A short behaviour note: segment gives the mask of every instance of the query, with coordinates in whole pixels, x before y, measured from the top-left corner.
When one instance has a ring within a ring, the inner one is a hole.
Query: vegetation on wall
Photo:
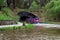
[[[5,8],[7,7],[3,8],[2,8],[0,12],[0,20],[16,20],[17,16],[13,16],[12,14],[12,10],[9,8]]]
[[[60,20],[59,16],[60,18],[60,0],[53,0],[49,2],[45,7],[45,13],[46,19],[47,17],[49,21],[59,21]]]
[[[10,18],[11,12],[12,11],[8,8],[2,8],[1,11],[0,16],[0,20],[12,20],[11,16]]]
[[[32,11],[37,11],[40,7],[39,3],[38,5],[35,1],[33,1],[29,9]]]
[[[18,1],[17,0],[9,0],[9,1],[5,2],[5,0],[0,0],[0,20],[7,20],[9,17],[10,19],[14,19],[11,16],[13,16],[12,13],[14,13],[15,12],[15,10],[17,7],[18,9],[24,8],[23,10],[25,9],[25,7],[28,7],[27,10],[35,12],[34,11],[41,11],[40,9],[42,9],[42,11],[44,11],[42,15],[44,15],[44,18],[49,21],[60,21],[60,18],[59,17],[60,17],[60,0],[25,0],[25,1],[24,0],[18,0]],[[42,9],[42,5],[44,7],[44,9]],[[10,7],[12,7],[13,11],[11,9]],[[27,5],[29,3],[29,6]],[[16,19],[17,17],[15,16]],[[8,5],[8,3],[10,4]],[[14,9],[13,7],[15,7]],[[21,10],[19,10],[20,12]],[[17,14],[18,12],[16,12]],[[6,16],[6,18],[4,18]],[[7,5],[7,8],[6,5]],[[30,3],[29,2],[30,1]],[[9,6],[11,6],[9,7]],[[29,7],[30,6],[30,8]],[[41,12],[40,13],[41,14]],[[7,3],[7,4],[6,4]],[[43,5],[44,4],[44,5]],[[25,5],[26,5],[26,6]],[[28,8],[29,8],[29,9]],[[17,10],[18,11],[18,10]],[[45,10],[45,11],[44,10]]]

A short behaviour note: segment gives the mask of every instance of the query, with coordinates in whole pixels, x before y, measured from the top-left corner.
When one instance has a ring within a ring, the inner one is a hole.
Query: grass
[[[28,32],[31,31],[29,32],[34,32],[32,31],[37,29],[35,28],[34,30],[34,26],[31,24],[29,24],[25,26],[18,26],[10,27],[0,28],[0,30],[1,32],[6,31],[13,31],[18,29],[19,31],[23,31],[24,30]],[[54,35],[60,35],[60,29],[52,28],[40,28],[39,31],[40,32],[43,34],[47,34]],[[36,30],[35,32],[37,32]],[[21,29],[23,30],[20,30]]]
[[[0,12],[0,20],[16,20],[18,17],[15,12],[14,12],[9,8],[2,8],[2,10]]]
[[[9,18],[11,17],[4,15],[6,14],[1,13],[3,14],[0,14],[0,20],[12,20],[12,18]]]
[[[18,26],[8,27],[0,28],[1,31],[9,30],[18,29],[24,28],[28,29],[32,29],[33,27],[33,25],[31,24],[29,24],[25,26]]]

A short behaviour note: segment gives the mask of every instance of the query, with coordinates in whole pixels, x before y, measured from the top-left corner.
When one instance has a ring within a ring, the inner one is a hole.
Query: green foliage
[[[4,0],[0,0],[0,6],[5,6],[5,4]]]
[[[15,7],[24,8],[24,0],[19,0],[17,1],[18,0],[15,1],[17,6]]]
[[[37,10],[41,7],[34,1],[33,1],[29,9],[33,11]]]
[[[26,28],[31,29],[33,28],[33,25],[31,24],[29,24],[25,26]]]
[[[25,26],[10,26],[2,28],[0,28],[1,31],[5,31],[10,30],[19,29],[23,28],[22,29],[26,28],[24,29],[32,29],[33,27],[33,25],[32,24],[28,24]]]
[[[24,4],[24,0],[18,0],[19,3],[23,5]]]
[[[52,0],[51,2],[50,0],[50,4],[49,2],[45,7],[46,10],[45,13],[46,11],[45,16],[47,16],[50,20],[53,19],[51,20],[56,20],[56,21],[60,20],[59,16],[60,18],[60,0],[55,1],[57,0]]]
[[[1,11],[8,16],[11,15],[12,12],[10,8],[2,8],[2,10]]]
[[[16,14],[16,16],[13,14],[11,14],[16,12],[14,12],[9,8],[2,8],[0,14],[0,20],[18,20],[18,16]]]
[[[10,20],[14,19],[10,17],[11,13],[12,13],[10,9],[8,8],[2,8],[0,15],[0,20]]]
[[[0,14],[0,20],[10,20],[12,19],[4,14]]]

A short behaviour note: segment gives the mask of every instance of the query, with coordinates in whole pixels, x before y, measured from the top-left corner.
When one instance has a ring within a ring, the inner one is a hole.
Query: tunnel
[[[22,11],[18,13],[19,18],[19,22],[21,22],[25,21],[30,18],[36,18],[37,16],[29,12],[23,11]]]
[[[21,16],[19,19],[20,22],[25,21],[27,21],[25,20],[30,17],[26,16]]]

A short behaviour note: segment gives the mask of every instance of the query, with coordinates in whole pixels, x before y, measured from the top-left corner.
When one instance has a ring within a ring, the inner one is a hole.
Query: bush
[[[50,0],[50,4],[49,2],[45,7],[45,16],[48,16],[45,18],[48,18],[48,20],[55,21],[53,20],[58,21],[60,20],[59,16],[60,18],[60,0],[56,1],[56,0],[55,1],[53,0],[51,2]]]
[[[33,1],[29,9],[29,10],[33,11],[37,11],[40,7],[39,3],[38,5],[35,1]]]
[[[1,11],[8,16],[11,15],[12,12],[10,8],[2,8],[2,10]]]
[[[9,8],[2,8],[1,12],[2,10],[2,13],[0,13],[0,20],[12,20],[14,19],[9,16],[13,13],[12,12]]]
[[[4,0],[0,0],[0,6],[5,6],[5,4]]]

